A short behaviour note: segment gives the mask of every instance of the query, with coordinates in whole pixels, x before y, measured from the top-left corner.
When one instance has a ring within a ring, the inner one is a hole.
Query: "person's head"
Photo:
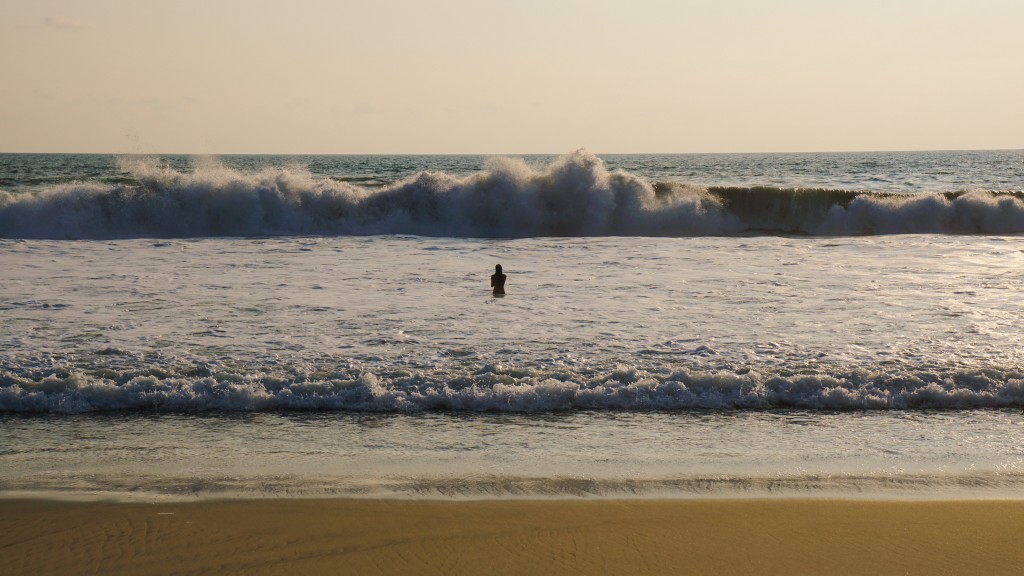
[[[499,264],[498,263],[495,267],[495,273],[497,274],[501,274],[502,272],[502,266]]]

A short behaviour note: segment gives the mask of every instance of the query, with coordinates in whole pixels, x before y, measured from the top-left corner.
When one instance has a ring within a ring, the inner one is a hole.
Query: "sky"
[[[0,152],[395,154],[499,153],[560,153],[582,148],[599,153],[647,153],[979,149],[1024,148],[1024,3],[1019,0],[490,0],[0,0]]]

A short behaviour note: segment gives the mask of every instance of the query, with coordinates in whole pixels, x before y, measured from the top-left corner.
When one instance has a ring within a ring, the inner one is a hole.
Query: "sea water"
[[[810,495],[1019,496],[1024,485],[1024,359],[1019,321],[1024,310],[1024,212],[1021,151],[874,154],[598,156],[579,151],[562,157],[132,157],[37,155],[0,155],[0,491],[157,496],[319,496],[481,497]],[[504,299],[490,296],[488,277],[499,262],[509,276]]]

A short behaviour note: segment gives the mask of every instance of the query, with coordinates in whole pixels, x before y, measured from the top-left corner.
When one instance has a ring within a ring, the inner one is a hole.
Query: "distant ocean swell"
[[[579,150],[537,170],[516,159],[493,158],[480,173],[462,177],[440,172],[421,172],[401,182],[381,188],[364,187],[345,181],[314,177],[304,168],[276,168],[247,174],[207,161],[190,172],[173,171],[150,158],[121,158],[121,169],[130,175],[134,183],[108,184],[86,182],[53,186],[35,194],[0,192],[0,238],[40,239],[182,238],[299,235],[357,235],[402,234],[442,237],[500,238],[554,236],[687,236],[757,234],[801,234],[831,236],[920,233],[945,234],[1010,234],[1024,232],[1024,195],[1018,192],[966,191],[958,193],[901,195],[841,190],[707,187],[671,182],[653,183],[626,171],[609,172],[600,158]]]
[[[178,411],[245,411],[324,410],[378,412],[415,412],[431,410],[522,413],[582,410],[608,410],[615,411],[704,409],[713,410],[800,408],[817,410],[960,409],[1024,407],[1024,373],[994,370],[904,373],[854,371],[842,373],[798,374],[680,370],[665,375],[624,368],[598,375],[554,374],[485,366],[475,372],[426,374],[402,372],[388,375],[370,372],[294,374],[220,372],[149,370],[0,371],[0,412],[29,413],[73,413],[128,410]]]

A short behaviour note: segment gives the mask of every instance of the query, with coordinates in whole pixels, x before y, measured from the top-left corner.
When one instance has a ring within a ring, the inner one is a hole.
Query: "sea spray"
[[[190,238],[313,235],[335,236],[400,234],[440,237],[487,238],[621,236],[664,236],[675,237],[747,234],[798,234],[831,236],[916,233],[955,234],[1006,234],[1024,231],[1024,202],[1020,194],[981,192],[906,195],[843,190],[754,187],[711,187],[680,182],[654,182],[623,170],[609,171],[601,159],[582,150],[560,157],[546,166],[532,167],[519,158],[491,158],[480,172],[462,176],[438,171],[424,171],[379,189],[313,175],[302,166],[274,167],[247,172],[231,168],[209,157],[195,162],[192,171],[176,170],[151,157],[123,157],[118,167],[131,178],[125,183],[76,182],[53,185],[32,193],[0,193],[0,237],[34,239]]]

